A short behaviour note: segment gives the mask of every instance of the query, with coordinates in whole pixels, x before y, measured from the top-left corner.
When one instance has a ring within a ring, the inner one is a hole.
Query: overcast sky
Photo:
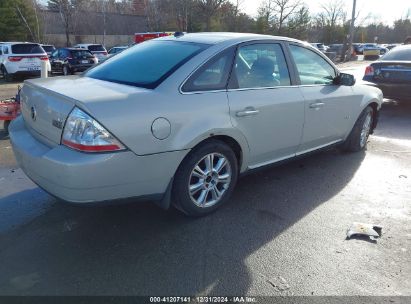
[[[357,8],[360,12],[359,20],[371,13],[372,17],[368,19],[368,22],[379,21],[392,25],[393,21],[400,18],[405,17],[408,10],[411,10],[411,0],[357,0]],[[254,16],[257,14],[257,10],[263,0],[242,0],[242,11],[250,15]],[[310,13],[316,13],[321,11],[321,5],[331,0],[305,0],[306,5],[310,8]],[[353,0],[339,0],[346,3],[347,12],[351,12]],[[348,14],[350,17],[351,13]]]

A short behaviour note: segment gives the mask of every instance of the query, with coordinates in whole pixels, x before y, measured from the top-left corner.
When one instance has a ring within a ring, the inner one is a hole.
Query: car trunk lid
[[[63,127],[68,116],[74,107],[77,106],[93,116],[96,113],[99,119],[100,115],[99,109],[105,113],[115,112],[117,105],[114,101],[120,102],[131,96],[136,94],[142,97],[151,90],[136,87],[104,81],[87,77],[77,76],[71,76],[67,77],[56,77],[44,79],[39,79],[27,80],[24,85],[21,92],[21,109],[26,125],[32,133],[35,132],[45,138],[44,143],[60,144]],[[136,97],[136,102],[140,99]]]
[[[378,81],[384,82],[407,83],[411,83],[411,61],[381,61],[373,64],[374,72],[374,79]]]
[[[32,82],[26,82],[21,91],[21,112],[27,127],[32,131],[46,138],[45,143],[60,144],[61,136],[65,120],[76,103],[65,96],[47,89]]]

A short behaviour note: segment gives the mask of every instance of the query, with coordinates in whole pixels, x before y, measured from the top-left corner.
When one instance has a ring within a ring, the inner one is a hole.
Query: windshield
[[[87,47],[89,48],[88,49],[93,52],[104,52],[106,51],[102,45],[91,45]]]
[[[383,56],[381,60],[392,61],[411,61],[411,47],[403,48],[399,48],[397,47],[389,52],[384,56]]]
[[[110,60],[89,70],[84,76],[88,77],[113,82],[137,86],[151,89],[156,87],[179,67],[207,47],[207,45],[195,43],[180,42],[172,41],[146,41],[124,51]]]
[[[91,52],[90,52],[86,50],[74,50],[70,51],[70,52],[73,58],[87,58],[94,57]]]
[[[45,52],[41,46],[37,44],[14,44],[16,45],[12,45],[11,49],[13,54],[41,54],[45,53]]]

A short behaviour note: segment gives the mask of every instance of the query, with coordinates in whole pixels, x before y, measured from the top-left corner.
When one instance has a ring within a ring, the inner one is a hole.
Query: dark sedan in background
[[[411,45],[405,45],[403,46],[398,46],[393,49],[383,57],[366,68],[365,74],[363,80],[374,83],[382,90],[385,98],[399,99],[402,100],[406,99],[411,100]]]
[[[86,70],[94,65],[98,63],[98,59],[89,51],[84,49],[74,48],[60,48],[52,53],[51,58],[50,56],[51,72],[62,73],[66,75],[74,74],[76,72],[82,72]]]

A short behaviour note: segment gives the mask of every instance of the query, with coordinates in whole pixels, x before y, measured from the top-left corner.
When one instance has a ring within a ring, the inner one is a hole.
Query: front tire
[[[194,149],[184,160],[176,172],[174,180],[172,193],[173,203],[176,207],[187,215],[197,217],[206,215],[214,211],[226,202],[230,196],[235,186],[238,176],[238,164],[237,159],[232,149],[223,142],[216,140],[210,140]]]
[[[6,68],[4,67],[6,66],[2,66],[1,69],[3,77],[6,82],[11,82],[13,79],[13,75],[9,74]]]
[[[63,68],[63,75],[66,76],[70,75],[71,73],[69,67],[66,65],[64,65]]]
[[[373,126],[374,114],[374,110],[371,106],[367,106],[360,115],[355,124],[350,134],[346,140],[343,144],[342,149],[347,152],[357,152],[365,149],[367,144],[368,138],[372,130]]]

